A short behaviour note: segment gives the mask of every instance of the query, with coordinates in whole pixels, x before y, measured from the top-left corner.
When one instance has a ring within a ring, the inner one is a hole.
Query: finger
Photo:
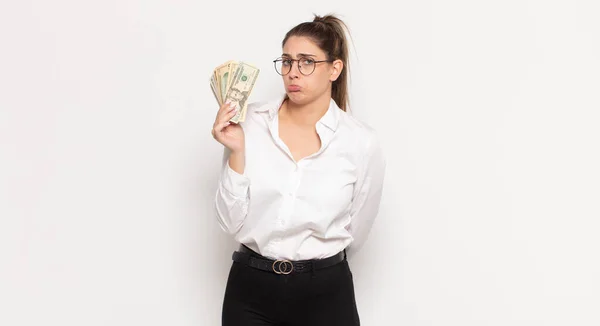
[[[222,132],[220,131],[224,128],[222,124],[220,122],[219,124],[215,124],[213,128],[211,130],[211,134],[213,137],[213,138],[218,140],[219,137],[217,136]]]
[[[228,110],[229,109],[229,105],[231,101],[232,100],[228,99],[222,104],[220,106],[216,113],[215,120],[218,120],[222,113]]]
[[[217,116],[216,120],[219,121],[223,121],[228,114],[236,108],[236,104],[234,103],[230,103],[222,108],[224,109],[222,110],[220,110]]]
[[[231,99],[227,99],[221,106],[219,110],[219,113],[225,112],[229,110],[231,102]]]
[[[216,131],[216,133],[220,133],[224,131],[225,128],[231,124],[228,120],[217,125],[215,129]]]
[[[236,115],[238,111],[235,107],[231,109],[226,113],[224,114],[218,122],[221,123],[227,121],[228,121]]]

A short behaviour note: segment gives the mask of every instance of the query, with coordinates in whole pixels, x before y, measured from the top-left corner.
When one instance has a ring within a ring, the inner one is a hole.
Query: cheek
[[[312,84],[313,85],[312,89],[320,91],[326,90],[330,83],[329,78],[329,74],[323,73],[318,74],[320,75],[314,75],[314,80]]]

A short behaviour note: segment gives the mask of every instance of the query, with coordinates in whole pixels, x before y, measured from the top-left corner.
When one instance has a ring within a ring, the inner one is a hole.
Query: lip
[[[293,92],[297,92],[301,90],[301,87],[298,85],[288,85],[287,89],[289,90],[287,91]]]

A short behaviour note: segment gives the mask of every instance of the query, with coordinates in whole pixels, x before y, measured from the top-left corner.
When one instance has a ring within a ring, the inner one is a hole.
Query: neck
[[[285,101],[284,105],[280,111],[280,119],[283,118],[292,122],[297,125],[308,126],[314,127],[318,120],[325,115],[329,107],[331,96],[326,91],[322,96],[309,103],[303,104],[298,104],[293,102],[288,99]]]

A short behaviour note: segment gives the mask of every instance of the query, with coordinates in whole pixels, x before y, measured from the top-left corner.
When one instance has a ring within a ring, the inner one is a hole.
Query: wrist
[[[229,160],[229,165],[231,169],[240,174],[244,174],[245,162],[245,153],[242,149],[237,151],[233,151],[230,153]]]

